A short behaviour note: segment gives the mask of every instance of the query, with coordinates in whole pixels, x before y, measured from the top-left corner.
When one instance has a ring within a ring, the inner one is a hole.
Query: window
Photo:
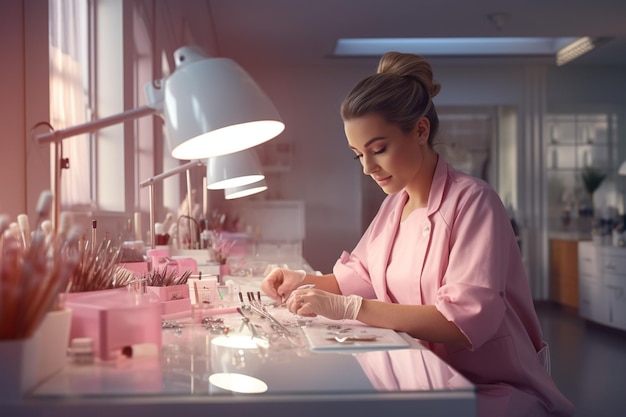
[[[54,129],[62,129],[145,105],[144,85],[153,79],[152,48],[148,26],[150,18],[141,2],[134,2],[128,7],[121,2],[115,7],[106,2],[75,0],[49,0],[50,107],[50,121]],[[64,158],[69,159],[69,169],[62,169],[62,205],[64,211],[126,211],[147,210],[148,201],[140,196],[139,181],[154,174],[154,120],[150,116],[133,121],[130,132],[121,125],[66,139],[62,142]],[[132,41],[127,43],[119,29],[119,17],[132,15]],[[129,66],[124,57],[131,57],[133,62]],[[115,56],[108,51],[115,50]]]
[[[147,25],[149,21],[149,16],[141,2],[134,2],[137,3],[133,9],[134,66],[133,71],[134,98],[133,96],[134,107],[146,106],[146,100],[144,92],[144,86],[153,80],[152,61],[153,63],[152,48]],[[133,161],[134,168],[133,183],[138,184],[143,180],[154,175],[155,169],[155,144],[155,120],[151,117],[137,119],[135,126],[134,143],[135,151]],[[134,186],[134,199],[137,203],[135,210],[149,212],[149,199],[144,197],[138,186]]]
[[[49,0],[49,7],[50,101],[50,120],[54,129],[61,129],[86,122],[90,118],[89,35],[88,2],[80,0]],[[62,171],[61,194],[63,207],[91,207],[92,198],[89,171],[91,149],[87,134],[63,140],[63,155],[70,160],[70,167]]]
[[[146,106],[145,85],[155,80],[166,77],[171,71],[172,48],[179,45],[172,36],[155,35],[155,27],[171,25],[167,7],[154,2],[133,2],[90,0],[49,0],[50,96],[50,121],[55,130],[79,125]],[[120,236],[128,232],[135,212],[147,213],[149,209],[148,191],[139,187],[141,181],[179,165],[180,161],[171,157],[163,141],[163,123],[157,118],[148,116],[100,129],[91,133],[62,140],[63,157],[69,159],[69,169],[62,169],[61,194],[62,211],[70,211],[82,217],[80,221],[98,218],[98,230],[103,220],[111,236]],[[181,177],[171,177],[156,189],[157,221],[162,219],[168,211],[176,211],[186,190]],[[144,215],[141,229],[148,230],[148,216]],[[201,182],[201,177],[193,180],[194,184]]]

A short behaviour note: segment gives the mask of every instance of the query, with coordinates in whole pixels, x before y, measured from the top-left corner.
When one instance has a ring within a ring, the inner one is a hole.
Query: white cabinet
[[[606,300],[608,307],[608,323],[622,329],[626,329],[626,250],[619,250],[621,257],[614,253],[608,253],[602,259],[601,272],[604,282],[606,294]]]
[[[579,242],[578,260],[579,268],[579,313],[582,317],[599,323],[626,330],[626,249],[617,247],[598,245],[591,242]]]
[[[605,323],[608,321],[608,312],[604,298],[604,290],[598,265],[598,261],[597,246],[589,242],[578,242],[578,263],[579,305],[579,314],[584,318],[598,322]]]

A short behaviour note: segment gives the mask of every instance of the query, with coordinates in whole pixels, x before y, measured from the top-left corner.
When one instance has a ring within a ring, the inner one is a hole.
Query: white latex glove
[[[306,272],[303,270],[292,270],[280,268],[274,268],[263,280],[261,286],[261,290],[268,296],[279,301],[283,302],[291,293],[306,277]]]
[[[362,297],[355,295],[344,296],[335,294],[320,290],[311,289],[293,291],[287,302],[287,307],[292,313],[306,317],[313,317],[317,315],[321,315],[330,319],[338,320],[347,319],[356,319],[362,303]]]

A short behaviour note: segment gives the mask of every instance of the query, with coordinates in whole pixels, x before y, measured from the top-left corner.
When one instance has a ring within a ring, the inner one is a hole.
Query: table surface
[[[288,312],[285,308],[266,305],[266,311],[287,330],[288,334],[265,317],[248,309],[243,309],[244,317],[237,312],[218,314],[211,310],[194,308],[190,317],[167,322],[163,330],[161,349],[150,346],[133,345],[133,356],[104,362],[97,359],[93,365],[76,364],[70,357],[64,369],[39,385],[31,394],[16,404],[0,405],[12,415],[134,415],[138,412],[150,412],[152,416],[170,415],[180,409],[186,412],[203,411],[210,403],[211,410],[236,414],[250,412],[250,407],[262,415],[296,413],[301,416],[325,414],[332,415],[358,414],[363,415],[406,411],[406,407],[417,408],[413,415],[438,415],[475,416],[476,398],[474,386],[415,339],[401,333],[405,346],[391,344],[381,347],[363,340],[344,344],[330,340],[324,351],[313,350],[304,331],[328,332],[329,338],[336,334],[353,336],[382,329],[367,328],[355,321],[333,321],[320,317],[304,320]],[[204,317],[211,317],[213,322],[201,321]]]

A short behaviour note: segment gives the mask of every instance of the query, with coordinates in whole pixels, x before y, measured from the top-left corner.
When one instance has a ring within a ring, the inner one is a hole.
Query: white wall
[[[275,103],[287,126],[283,135],[293,143],[294,157],[291,172],[280,175],[279,184],[268,183],[270,187],[279,185],[281,199],[303,199],[306,204],[306,239],[303,250],[304,256],[313,267],[325,272],[329,272],[342,250],[351,251],[361,236],[361,166],[347,146],[342,123],[338,112],[341,101],[357,81],[375,71],[376,61],[339,64],[336,69],[320,68],[246,68]],[[435,100],[435,105],[520,105],[524,98],[525,68],[514,65],[478,65],[450,66],[434,63],[435,78],[442,84],[442,90]]]
[[[347,146],[343,131],[343,126],[338,111],[341,100],[361,74],[355,78],[353,69],[327,70],[311,68],[271,68],[273,69],[248,70],[274,102],[287,125],[281,140],[290,140],[293,145],[293,161],[291,171],[280,175],[280,197],[284,199],[303,199],[306,205],[306,238],[303,249],[304,256],[314,268],[329,272],[342,249],[352,250],[360,235],[360,186],[361,166]],[[270,190],[278,184],[269,182]],[[268,195],[275,195],[275,191],[269,191]]]

